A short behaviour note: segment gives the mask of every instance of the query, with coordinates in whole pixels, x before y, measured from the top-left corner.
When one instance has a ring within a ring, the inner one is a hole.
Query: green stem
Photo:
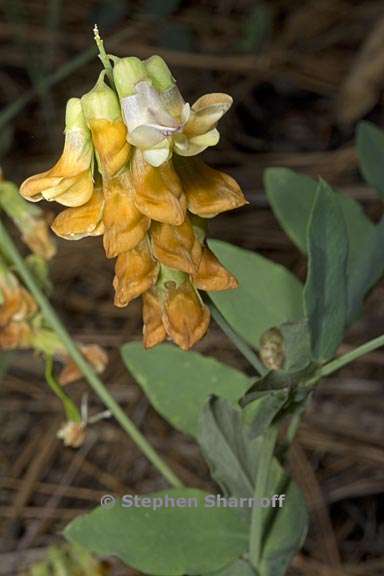
[[[254,368],[258,374],[263,375],[268,371],[261,362],[256,354],[236,332],[231,327],[216,307],[214,303],[210,303],[209,306],[212,316],[221,329]]]
[[[99,26],[95,25],[93,31],[94,35],[94,39],[96,43],[98,50],[99,54],[99,58],[101,61],[106,71],[107,75],[112,87],[114,87],[114,82],[113,71],[110,59],[106,53],[104,46],[104,43],[99,33],[98,27]]]
[[[254,497],[258,500],[268,496],[268,479],[274,454],[274,450],[278,431],[277,425],[271,427],[265,432],[259,456],[257,472],[256,476]],[[266,509],[260,507],[253,510],[251,523],[250,542],[250,549],[249,551],[251,564],[256,568],[258,568],[261,556],[264,532],[265,527]]]
[[[63,388],[57,381],[54,376],[53,371],[53,359],[51,355],[46,355],[45,377],[48,385],[58,398],[62,401],[66,415],[68,421],[81,422],[81,417],[78,409],[76,405],[68,395],[64,392]]]
[[[372,340],[371,340],[364,344],[336,359],[330,362],[322,367],[319,372],[321,376],[327,376],[360,357],[381,347],[384,346],[384,335],[382,335]]]
[[[46,321],[57,334],[63,343],[68,353],[74,361],[92,388],[119,423],[150,461],[171,485],[175,487],[180,487],[182,483],[168,466],[161,458],[114,399],[77,347],[38,285],[33,275],[26,265],[2,222],[0,220],[0,247],[4,254],[14,265],[21,278],[36,300]]]

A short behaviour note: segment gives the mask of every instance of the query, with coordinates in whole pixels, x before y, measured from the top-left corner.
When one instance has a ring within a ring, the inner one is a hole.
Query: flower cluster
[[[103,244],[107,258],[116,258],[114,284],[116,306],[122,307],[138,296],[143,295],[144,345],[149,348],[168,338],[184,349],[188,349],[205,334],[211,317],[198,291],[228,290],[238,286],[235,277],[224,268],[205,244],[205,221],[222,212],[242,206],[246,201],[237,183],[229,176],[207,166],[197,155],[218,142],[217,123],[233,102],[229,95],[209,94],[200,98],[191,106],[183,100],[175,81],[164,61],[156,55],[144,62],[136,58],[113,58],[114,87],[106,85],[104,70],[93,89],[81,98],[72,98],[67,102],[64,150],[58,162],[48,171],[28,178],[21,187],[22,196],[32,201],[44,199],[57,202],[66,207],[54,220],[52,230],[63,238],[75,240],[88,236],[103,236]]]

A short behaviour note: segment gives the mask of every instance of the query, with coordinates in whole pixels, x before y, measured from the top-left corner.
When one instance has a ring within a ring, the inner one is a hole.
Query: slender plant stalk
[[[256,354],[236,332],[231,327],[216,307],[214,303],[210,303],[209,306],[212,316],[221,329],[254,368],[258,374],[263,375],[268,371],[261,362]]]
[[[149,460],[172,486],[177,487],[183,486],[181,481],[161,458],[114,399],[108,390],[81,353],[75,344],[51,305],[48,301],[35,280],[34,276],[26,265],[2,222],[0,220],[0,249],[13,264],[15,268],[37,302],[46,321],[56,333],[63,343],[68,353],[74,361],[94,391],[127,433]]]
[[[327,376],[338,370],[348,364],[360,357],[381,347],[384,346],[384,335],[383,335],[371,340],[364,344],[336,359],[330,362],[322,367],[319,372],[321,376]]]
[[[95,25],[93,31],[94,35],[94,39],[99,53],[99,57],[107,73],[108,78],[114,88],[114,81],[112,65],[108,56],[106,53],[104,46],[104,42],[100,36],[98,27],[99,26]]]
[[[256,477],[254,497],[259,500],[267,496],[268,482],[268,478],[271,467],[278,431],[278,426],[273,425],[265,432],[260,452]],[[254,567],[258,568],[262,551],[262,541],[265,530],[265,509],[259,508],[252,515],[251,525],[250,546],[249,555],[250,553],[250,560]]]

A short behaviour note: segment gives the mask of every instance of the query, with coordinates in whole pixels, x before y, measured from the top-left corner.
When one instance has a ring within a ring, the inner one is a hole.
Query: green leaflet
[[[208,245],[224,265],[235,274],[239,282],[239,288],[226,292],[211,292],[210,297],[226,320],[237,333],[253,347],[258,348],[261,335],[269,328],[290,321],[301,320],[304,314],[303,309],[302,286],[298,279],[285,268],[255,253],[218,240],[209,240]]]
[[[236,559],[246,551],[248,540],[248,525],[244,518],[237,510],[217,507],[209,508],[204,506],[204,499],[207,494],[198,490],[183,488],[145,495],[153,499],[165,497],[191,499],[197,502],[197,507],[164,507],[156,509],[140,507],[123,508],[119,502],[112,508],[99,507],[90,513],[76,519],[67,526],[64,533],[67,539],[101,555],[115,555],[128,565],[149,575],[166,576],[199,575],[203,573],[217,571]]]
[[[221,363],[211,358],[207,358],[195,352],[185,352],[170,344],[164,344],[151,350],[145,350],[141,343],[136,342],[123,345],[121,351],[123,359],[127,367],[140,385],[156,410],[175,427],[182,431],[195,436],[198,430],[198,422],[200,414],[210,395],[215,394],[234,403],[244,394],[251,384],[251,379],[240,372]]]
[[[307,176],[286,168],[268,168],[264,174],[264,181],[267,196],[276,217],[287,234],[303,253],[307,253],[307,232],[309,220],[317,192],[318,182]],[[349,266],[352,270],[354,261],[362,252],[362,241],[374,228],[374,224],[367,218],[358,202],[335,191],[335,199],[342,211],[345,221],[350,245]]]
[[[347,318],[347,273],[348,243],[347,232],[341,208],[336,199],[335,193],[325,182],[320,181],[308,228],[308,243],[309,259],[307,280],[304,293],[305,307],[311,333],[312,351],[314,358],[318,361],[325,361],[333,356],[343,337]]]
[[[262,548],[261,561],[257,568],[259,576],[284,576],[293,557],[302,546],[306,536],[309,521],[307,508],[301,491],[293,481],[289,479],[275,458],[269,473],[269,490],[271,494],[285,494],[286,498],[282,508],[269,508],[266,523],[269,528]]]
[[[367,121],[363,121],[358,124],[356,146],[362,174],[367,182],[376,189],[384,200],[384,167],[383,163],[384,151],[384,132],[373,124]]]

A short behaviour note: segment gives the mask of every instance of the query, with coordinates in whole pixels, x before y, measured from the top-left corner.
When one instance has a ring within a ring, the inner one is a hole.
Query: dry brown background
[[[76,69],[72,60],[92,45],[92,26],[97,21],[110,53],[146,57],[156,52],[166,57],[186,98],[192,101],[203,92],[226,91],[234,97],[235,105],[221,124],[221,144],[204,155],[209,162],[228,171],[239,180],[251,204],[249,208],[216,218],[211,224],[210,235],[250,248],[286,265],[302,279],[305,274],[305,261],[281,230],[269,208],[262,187],[262,172],[266,166],[284,166],[326,179],[360,201],[374,221],[381,215],[382,205],[360,178],[354,148],[355,122],[364,117],[384,126],[382,95],[384,80],[384,6],[382,1],[325,0],[301,1],[201,0],[114,1],[100,0],[1,0],[0,5],[0,136],[1,162],[5,175],[18,183],[31,174],[49,167],[61,152],[65,101],[72,96],[80,96],[94,85],[100,66],[95,57]],[[59,531],[73,516],[96,505],[101,494],[141,493],[164,487],[164,482],[111,419],[93,427],[84,446],[78,452],[64,448],[54,435],[62,419],[61,407],[43,382],[41,361],[30,353],[14,354],[12,367],[0,386],[0,483],[0,575],[21,574],[24,568],[43,555],[45,547],[60,540]],[[378,576],[384,573],[383,489],[384,485],[384,353],[376,351],[321,385],[300,429],[291,456],[292,471],[304,487],[311,512],[311,529],[303,551],[295,558],[290,574],[313,576]],[[192,441],[171,429],[153,410],[122,365],[118,345],[141,337],[140,304],[136,303],[121,311],[112,305],[112,263],[105,259],[98,239],[73,243],[61,241],[52,266],[55,306],[73,335],[83,342],[95,342],[107,348],[111,362],[103,379],[135,423],[186,483],[215,490],[199,451]],[[382,284],[369,297],[364,318],[349,333],[343,350],[384,332]],[[213,322],[209,334],[195,349],[239,368],[248,366]],[[47,89],[45,79],[70,64],[71,74]],[[78,401],[87,386],[82,382],[70,389]],[[101,410],[99,402],[90,396],[91,413]],[[116,563],[113,574],[134,574]],[[56,208],[44,206],[49,219]]]

